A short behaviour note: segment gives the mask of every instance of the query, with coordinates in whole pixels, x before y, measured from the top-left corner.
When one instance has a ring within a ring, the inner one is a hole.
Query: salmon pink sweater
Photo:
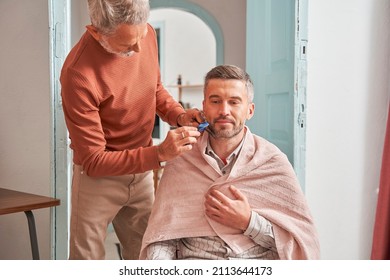
[[[109,53],[86,31],[80,40],[70,52],[63,66],[60,79],[62,88],[62,102],[66,123],[71,141],[71,147],[73,151],[73,162],[78,165],[82,165],[85,172],[90,176],[98,177],[105,176],[115,176],[139,173],[158,168],[157,146],[152,146],[152,134],[156,112],[165,121],[172,125],[176,125],[177,118],[180,114],[185,112],[181,105],[173,99],[163,86],[161,82],[158,60],[158,53],[155,32],[149,24],[147,36],[141,41],[141,51],[129,57],[123,57]]]

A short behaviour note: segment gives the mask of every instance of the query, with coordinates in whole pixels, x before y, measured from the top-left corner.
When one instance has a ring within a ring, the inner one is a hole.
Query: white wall
[[[323,259],[370,259],[373,227],[375,212],[386,117],[389,104],[390,89],[389,85],[390,75],[389,63],[390,55],[390,0],[310,0],[309,5],[309,18],[308,25],[309,33],[308,60],[307,116],[307,166],[306,193],[319,230]]]
[[[226,64],[233,64],[245,69],[246,53],[246,0],[189,0],[205,9],[207,12],[215,18],[221,27],[224,39],[224,48],[225,54],[224,59]]]
[[[51,195],[51,157],[51,108],[49,55],[48,0],[23,0],[19,1],[7,0],[0,0],[0,7],[0,169],[0,187],[49,196]],[[31,259],[30,241],[26,217],[24,212],[0,216],[0,259]],[[50,259],[50,210],[46,209],[34,210],[41,259]]]
[[[182,85],[199,85],[203,84],[204,74],[216,65],[216,40],[210,28],[200,19],[196,16],[190,13],[172,9],[158,9],[150,11],[150,23],[162,23],[164,27],[164,31],[162,35],[164,37],[163,44],[161,51],[165,61],[161,68],[164,83],[173,96],[178,100],[178,90],[168,86],[177,84],[177,80],[179,73],[182,77]],[[182,100],[185,103],[190,103],[190,107],[202,108],[203,92],[203,88],[183,89]]]

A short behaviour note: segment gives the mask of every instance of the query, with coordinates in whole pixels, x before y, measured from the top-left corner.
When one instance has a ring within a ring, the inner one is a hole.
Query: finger
[[[179,139],[176,143],[177,146],[179,147],[192,146],[197,143],[197,138],[193,137],[188,137],[182,138],[182,136],[181,135]]]
[[[205,120],[203,113],[200,110],[196,109],[190,109],[187,111],[187,115],[186,124],[189,126],[197,127],[199,124],[200,123],[204,122]]]
[[[192,128],[184,131],[182,132],[184,133],[186,137],[198,137],[202,134],[197,130],[198,129],[194,127],[190,127]]]
[[[179,128],[181,129],[178,129],[174,132],[176,132],[177,139],[182,140],[180,139],[185,139],[187,137],[186,134],[186,130],[183,128]]]
[[[196,128],[192,126],[182,126],[182,127],[175,130],[184,131],[197,131],[197,128]]]
[[[220,209],[216,206],[215,205],[205,204],[205,212],[209,217],[213,216],[217,217],[221,217],[222,214],[221,209]]]
[[[205,116],[204,111],[200,111],[200,116],[202,120],[202,122],[206,121],[206,117]]]
[[[186,126],[192,126],[196,127],[198,124],[198,123],[202,122],[202,119],[200,111],[197,109],[188,109],[187,108],[186,113],[181,119],[181,125]]]
[[[195,117],[196,121],[199,123],[201,123],[205,121],[206,120],[203,112],[201,111],[197,111],[197,113]]]
[[[217,206],[215,204],[211,202],[211,203],[209,202],[205,202],[205,210],[212,214],[216,214],[218,210]]]
[[[193,146],[190,144],[186,144],[184,145],[179,148],[180,154],[184,152],[192,150]]]
[[[181,136],[181,138],[191,136],[200,136],[200,134],[197,129],[196,127],[190,126],[186,126],[179,128],[175,130],[174,130],[176,134]]]
[[[233,196],[239,200],[245,200],[246,198],[244,194],[238,189],[233,185],[231,185],[230,184],[229,189],[233,195]]]
[[[197,143],[197,137],[201,136],[200,135],[200,133],[196,130],[178,130],[176,133],[176,145],[180,147],[181,146],[191,145]]]
[[[222,217],[214,210],[210,210],[206,209],[205,212],[206,215],[210,218],[214,220],[219,222],[220,221]]]
[[[222,204],[228,205],[227,204],[229,203],[230,199],[221,192],[217,190],[212,190],[210,193],[210,195]]]
[[[203,122],[201,121],[198,120],[198,119],[194,119],[190,121],[189,120],[188,126],[196,128],[198,127],[199,123]]]
[[[209,195],[209,199],[208,201],[210,206],[213,208],[218,209],[216,210],[221,211],[226,205],[227,207],[227,203],[223,201],[223,200],[212,195]]]

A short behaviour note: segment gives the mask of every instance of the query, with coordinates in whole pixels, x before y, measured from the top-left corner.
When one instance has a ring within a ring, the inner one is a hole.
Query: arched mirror
[[[159,57],[162,82],[176,100],[182,103],[184,108],[201,108],[203,97],[203,78],[205,73],[210,69],[216,65],[216,39],[212,31],[208,25],[197,16],[186,11],[169,8],[160,8],[151,10],[149,21],[156,31],[159,48]],[[165,139],[166,134],[169,129],[169,125],[163,122],[156,115],[155,128],[152,135],[155,142],[159,142]]]

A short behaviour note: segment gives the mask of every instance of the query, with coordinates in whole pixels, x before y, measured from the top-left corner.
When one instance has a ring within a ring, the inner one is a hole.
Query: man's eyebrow
[[[230,99],[234,99],[242,101],[242,97],[240,96],[233,96],[231,97],[230,98]]]
[[[208,97],[209,99],[214,98],[221,98],[221,96],[216,94],[212,94]],[[233,99],[242,100],[242,97],[240,96],[232,96],[227,99]]]
[[[118,44],[121,46],[133,46],[136,44],[132,42],[128,43],[130,42],[126,42]]]

